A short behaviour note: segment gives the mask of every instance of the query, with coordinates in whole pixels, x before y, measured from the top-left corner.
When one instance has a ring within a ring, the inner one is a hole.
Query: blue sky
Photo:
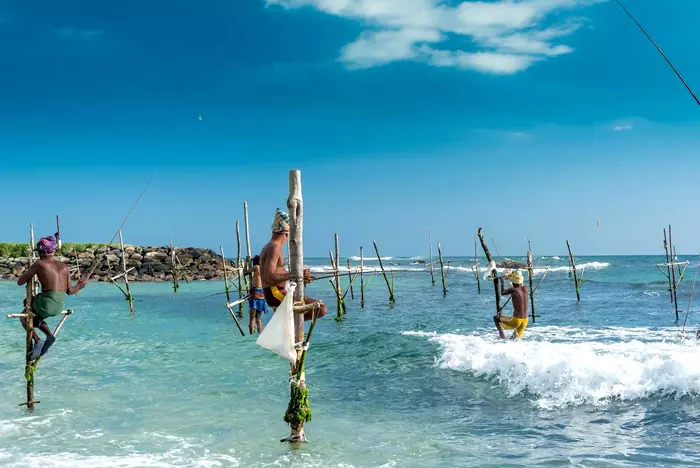
[[[692,208],[699,195],[700,110],[662,59],[613,1],[543,0],[470,2],[427,0],[253,0],[78,2],[4,0],[0,2],[0,170],[0,186],[4,198],[0,240],[24,242],[29,220],[42,232],[53,232],[54,215],[61,214],[64,240],[107,242],[152,172],[157,175],[124,230],[127,243],[207,246],[235,251],[235,219],[242,219],[242,200],[248,200],[254,251],[266,242],[274,210],[286,202],[288,169],[301,169],[304,183],[307,255],[326,255],[338,231],[342,254],[353,255],[376,240],[385,255],[418,255],[426,252],[428,229],[447,255],[471,254],[474,230],[482,225],[504,255],[523,254],[529,235],[537,254],[563,253],[568,238],[578,254],[659,253],[661,227],[672,222],[679,251],[698,252],[700,223]],[[627,0],[627,4],[691,83],[700,88],[700,62],[696,60],[700,33],[693,20],[700,15],[700,2]]]

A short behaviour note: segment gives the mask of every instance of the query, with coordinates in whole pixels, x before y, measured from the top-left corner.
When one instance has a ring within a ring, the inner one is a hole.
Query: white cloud
[[[342,48],[340,60],[352,68],[365,68],[402,60],[420,60],[436,66],[446,66],[492,73],[511,74],[524,70],[538,61],[570,53],[573,48],[555,41],[576,31],[581,24],[571,23],[548,28],[542,24],[547,16],[553,13],[576,8],[607,0],[525,0],[461,1],[452,7],[443,0],[266,0],[266,4],[290,8],[312,7],[328,14],[360,21],[368,27],[358,39]],[[454,48],[438,47],[448,41],[470,43],[469,47]]]
[[[618,124],[613,127],[613,131],[628,131],[633,129],[634,128],[632,124]]]

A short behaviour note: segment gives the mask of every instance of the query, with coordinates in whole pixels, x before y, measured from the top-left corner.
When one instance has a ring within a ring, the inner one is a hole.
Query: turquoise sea
[[[241,337],[224,305],[223,282],[184,283],[176,295],[169,284],[133,284],[136,314],[130,318],[126,301],[112,284],[92,284],[68,302],[74,313],[36,372],[36,398],[42,401],[32,413],[17,405],[24,400],[24,335],[18,322],[3,317],[20,309],[24,291],[13,282],[0,282],[0,467],[311,467],[631,466],[700,466],[700,405],[700,350],[695,340],[700,299],[691,308],[685,340],[679,337],[697,263],[693,256],[679,291],[680,323],[676,322],[665,279],[654,267],[664,258],[645,256],[577,258],[585,271],[579,304],[563,257],[536,257],[538,267],[553,266],[536,295],[538,317],[519,342],[499,342],[491,318],[495,313],[493,286],[484,281],[478,296],[470,258],[452,258],[447,277],[449,291],[444,298],[439,282],[433,287],[424,265],[414,263],[418,258],[387,258],[384,265],[395,270],[396,305],[389,305],[386,286],[380,275],[369,279],[364,310],[360,306],[358,281],[344,322],[334,321],[333,291],[325,279],[308,286],[307,295],[324,298],[331,311],[317,325],[308,355],[307,376],[314,419],[306,425],[309,443],[298,450],[278,442],[290,432],[282,419],[288,400],[287,362],[256,344],[254,336]],[[306,260],[320,276],[324,259]]]

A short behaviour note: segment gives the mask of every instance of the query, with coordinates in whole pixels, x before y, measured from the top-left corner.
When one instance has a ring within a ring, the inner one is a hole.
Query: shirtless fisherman
[[[501,295],[511,295],[514,312],[512,316],[501,316],[497,315],[493,317],[495,325],[498,330],[500,338],[505,340],[504,329],[515,330],[510,339],[521,338],[528,323],[528,307],[529,303],[528,288],[523,285],[524,279],[521,270],[519,269],[498,278],[500,279]],[[513,287],[504,289],[504,278],[509,279]]]
[[[64,264],[53,259],[56,248],[56,240],[52,235],[39,240],[36,246],[40,259],[32,264],[17,280],[18,285],[23,286],[36,274],[42,287],[42,292],[32,299],[32,310],[35,315],[33,322],[34,327],[39,328],[46,336],[46,340],[40,340],[38,336],[34,331],[34,343],[31,359],[35,360],[46,353],[56,340],[44,319],[58,315],[64,310],[66,295],[74,295],[86,286],[86,280],[79,281],[75,286],[71,286],[68,267]],[[26,330],[26,319],[21,318],[22,324]]]
[[[289,237],[289,215],[277,208],[272,227],[272,238],[261,251],[260,258],[262,286],[264,291],[264,296],[268,306],[276,308],[280,305],[287,293],[284,287],[286,281],[290,280],[290,274],[285,267],[285,261],[282,248],[287,242]],[[306,285],[315,279],[310,274],[310,269],[304,269],[304,281]],[[323,317],[327,312],[327,307],[323,303],[317,314],[317,318]],[[304,319],[308,321],[313,318],[313,311],[305,312]],[[320,301],[309,297],[304,298],[306,305]]]

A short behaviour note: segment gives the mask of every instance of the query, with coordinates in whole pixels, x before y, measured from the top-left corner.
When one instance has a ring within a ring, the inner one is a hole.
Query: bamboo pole
[[[394,291],[390,284],[383,266],[380,255],[378,249],[376,241],[373,241],[374,246],[377,256],[382,274],[384,278],[388,288],[389,292],[389,303],[395,303]]]
[[[569,255],[570,264],[571,268],[571,273],[572,271],[574,281],[577,300],[577,302],[580,301],[580,292],[579,290],[580,282],[577,276],[577,272],[576,268],[575,261],[568,239],[566,242]]]
[[[446,296],[447,292],[446,285],[446,281],[444,268],[444,264],[441,251],[441,245],[438,241],[437,245],[440,267],[441,276],[443,291],[443,295]]]
[[[179,287],[178,281],[176,261],[176,256],[175,251],[173,245],[172,239],[169,240],[171,259],[171,268],[173,280],[173,289],[176,294]]]
[[[677,299],[677,286],[675,274],[675,269],[673,265],[671,265],[672,290],[674,306],[675,313],[677,322],[679,319],[679,313]],[[673,247],[671,229],[671,225],[669,225],[668,235],[669,245],[669,250],[672,254],[673,250]],[[673,257],[672,260],[673,263]]]
[[[126,292],[126,298],[129,303],[130,315],[134,315],[134,309],[133,304],[134,300],[130,290],[130,286],[128,278],[128,274],[126,262],[126,256],[125,251],[122,234],[121,230],[118,230],[119,235],[121,252],[122,262]]]
[[[363,248],[361,245],[360,250],[360,272],[361,294],[361,308],[364,308],[365,301],[364,298],[364,286],[363,269],[364,261],[363,252]]]
[[[251,247],[249,230],[248,213],[248,206],[247,201],[243,201],[244,213],[244,226],[245,232],[246,252],[246,256],[245,263],[247,272],[246,279],[247,287],[248,289],[252,287],[252,269],[250,269],[251,265],[252,256],[251,251]]]
[[[225,289],[227,303],[231,302],[230,301],[230,291],[228,285],[229,281],[228,280],[227,270],[226,259],[223,246],[220,246],[220,254],[222,258],[223,266],[224,277]],[[239,294],[239,298],[240,300],[240,296]]]
[[[531,243],[529,238],[528,240],[527,263],[529,286],[530,304],[531,312],[531,316],[533,323],[535,323],[536,317],[535,308],[535,304],[534,295],[535,291],[533,287],[534,276],[533,263],[531,248]]]
[[[491,274],[494,286],[496,301],[497,314],[498,316],[502,315],[501,299],[501,295],[498,283],[498,272],[494,269]],[[481,226],[477,232],[481,245],[486,257],[489,264],[493,261],[493,259],[484,239]]]
[[[36,290],[36,276],[32,276],[26,284],[26,305],[24,311],[26,315],[26,361],[25,365],[26,393],[27,401],[24,403],[30,411],[34,409],[35,404],[40,402],[34,400],[34,364],[31,359],[33,348],[33,339],[34,331],[33,320],[35,315],[32,310],[32,303]],[[32,223],[30,223],[30,240],[28,260],[28,267],[36,261],[34,237],[34,228]]]
[[[337,299],[337,314],[336,321],[343,321],[344,306],[344,302],[342,298],[342,295],[340,283],[340,279],[339,252],[339,237],[337,233],[334,233],[334,244],[335,248],[334,253],[334,259],[333,263],[335,272],[335,280]]]
[[[242,269],[243,268],[241,256],[241,247],[240,228],[240,224],[238,220],[236,222],[237,253],[237,260],[236,265],[238,269],[237,275],[238,279],[238,287],[239,299],[244,296],[244,292],[242,278],[243,278]],[[238,314],[239,318],[242,318],[244,314],[244,304],[240,302],[238,310]],[[225,259],[221,259],[223,260],[225,265]]]
[[[350,289],[351,299],[354,300],[354,293],[351,278],[352,280],[352,275],[350,261],[348,258],[347,260],[348,278],[350,282]]]
[[[60,233],[60,220],[59,215],[56,215],[56,224],[57,228],[56,233],[56,237],[57,247],[56,245],[57,251],[61,252],[62,247],[62,241]]]
[[[290,278],[296,285],[293,298],[295,303],[304,302],[304,280],[303,229],[303,201],[301,179],[301,172],[293,169],[289,174],[289,196],[287,202],[290,218],[289,254]],[[297,359],[291,373],[294,377],[290,383],[290,401],[284,419],[291,427],[290,437],[282,440],[293,443],[306,441],[304,429],[304,424],[311,420],[311,413],[308,402],[308,388],[306,384],[304,362],[305,350],[297,349]],[[304,339],[304,314],[294,314],[295,342],[300,344]]]
[[[480,280],[479,265],[478,261],[477,248],[476,235],[474,235],[474,257],[475,261],[474,266],[474,270],[476,278],[477,284],[477,291],[479,295],[481,293]]]
[[[670,260],[666,232],[666,228],[663,228],[664,238],[664,245],[666,261],[667,271],[668,285],[668,289],[670,297],[670,302],[673,302],[673,291],[672,287],[671,282]]]
[[[432,247],[432,242],[431,231],[429,231],[429,260],[430,266],[431,282],[433,286],[435,285],[434,270],[433,264]]]

